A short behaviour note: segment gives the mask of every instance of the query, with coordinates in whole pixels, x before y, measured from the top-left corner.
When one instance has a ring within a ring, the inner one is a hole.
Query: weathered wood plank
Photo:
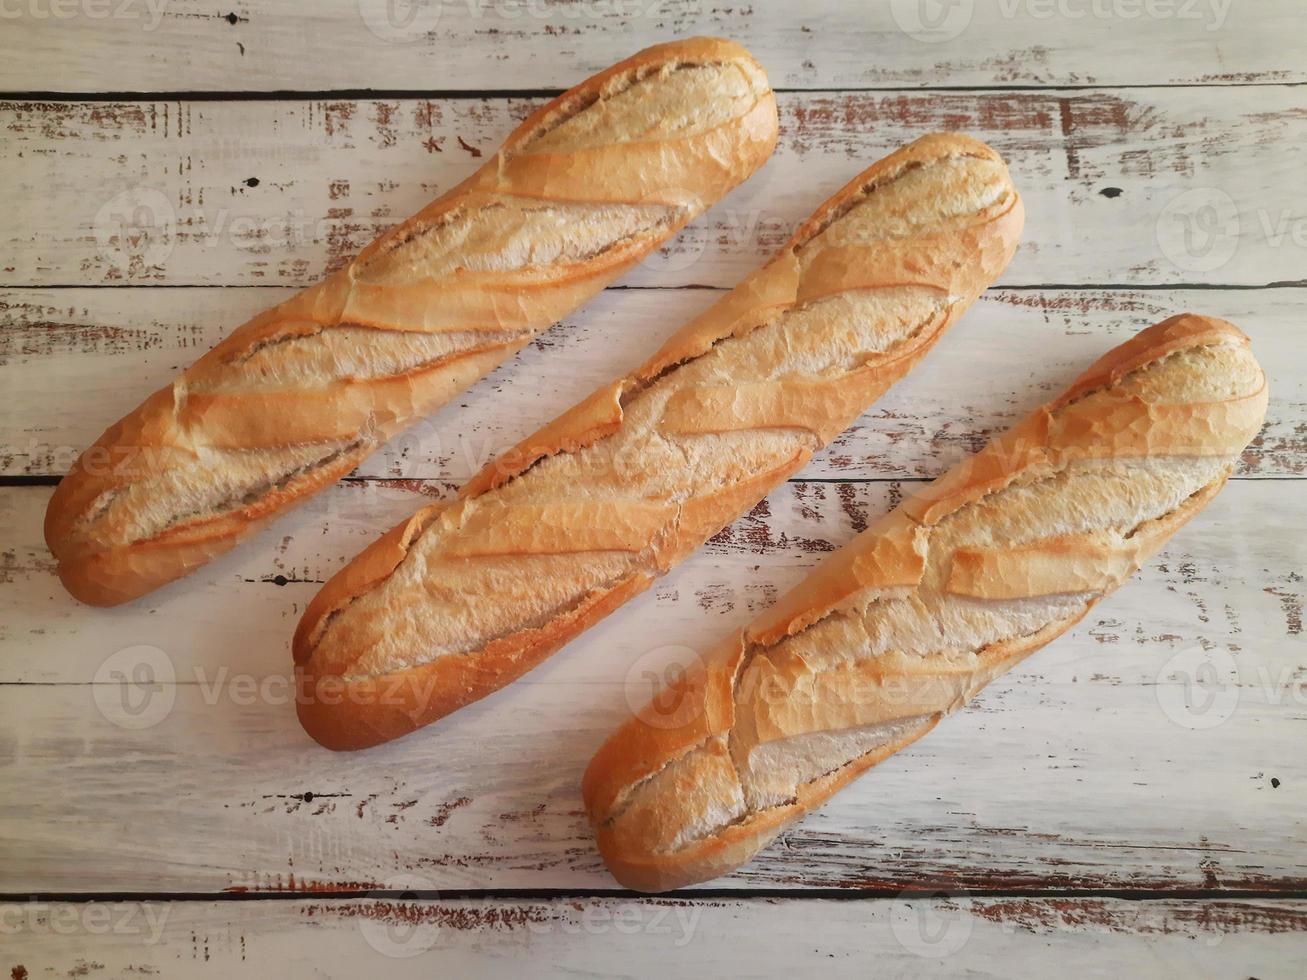
[[[1272,397],[1266,428],[1242,460],[1241,477],[1297,476],[1307,470],[1307,349],[1300,340],[1305,289],[1215,290],[991,290],[915,372],[886,396],[808,467],[804,476],[826,478],[918,478],[934,476],[1062,387],[1097,356],[1147,324],[1186,309],[1226,316],[1247,330],[1270,377]],[[0,420],[0,475],[59,475],[105,429],[246,317],[289,294],[281,289],[111,289],[8,290],[0,294],[0,386],[9,396]],[[701,290],[610,290],[452,404],[373,456],[357,472],[362,476],[463,482],[484,463],[606,381],[628,370],[718,294]]]
[[[317,582],[413,504],[407,494],[375,484],[342,486],[291,518],[284,535],[256,542],[140,603],[106,612],[78,606],[60,590],[38,537],[45,487],[0,490],[0,536],[8,543],[0,591],[0,773],[9,791],[0,795],[0,891],[370,889],[397,874],[420,874],[435,887],[609,887],[579,807],[579,773],[604,736],[650,693],[647,674],[683,648],[702,649],[749,619],[897,496],[895,484],[842,485],[790,483],[685,565],[521,682],[408,739],[361,754],[332,754],[311,743],[296,724],[287,676],[287,636]],[[722,887],[1307,888],[1307,764],[1300,750],[1307,719],[1307,642],[1302,635],[1302,541],[1280,529],[1307,526],[1307,500],[1298,481],[1236,481],[1154,561],[1068,635],[988,690],[968,709],[846,791]],[[128,806],[131,820],[104,819]]]
[[[738,977],[801,975],[820,957],[823,977],[903,976],[1044,977],[1062,972],[1069,961],[1102,976],[1216,976],[1299,977],[1303,969],[1307,903],[1300,901],[1131,902],[1117,899],[1020,899],[937,896],[864,901],[746,899],[684,900],[586,898],[567,901],[381,898],[370,900],[305,899],[275,902],[213,902],[11,903],[0,906],[8,934],[1,964],[16,978],[46,976],[287,977],[318,976],[329,962],[331,975],[406,978],[504,976],[523,969],[536,977],[664,977],[670,973]]]
[[[777,3],[723,5],[687,0],[329,0],[307,8],[288,0],[219,8],[194,0],[118,0],[67,4],[26,0],[6,7],[7,56],[0,68],[0,88],[11,91],[102,91],[400,89],[485,89],[519,86],[564,87],[649,43],[695,34],[727,35],[747,44],[768,68],[775,84],[792,87],[1071,84],[1237,83],[1303,80],[1307,75],[1287,39],[1304,31],[1302,9],[1291,0],[1163,2],[1035,2],[924,4],[810,0],[799,8]]]
[[[992,142],[1010,161],[1030,214],[1024,239],[1005,284],[1263,284],[1307,279],[1307,210],[1283,190],[1299,177],[1297,148],[1307,143],[1307,122],[1297,87],[1262,88],[1160,89],[1130,91],[943,93],[805,93],[782,96],[782,147],[761,171],[627,280],[640,285],[733,284],[779,245],[816,204],[891,149],[931,129],[962,129]],[[307,284],[353,255],[377,234],[465,176],[539,100],[497,99],[359,101],[0,103],[0,181],[7,190],[8,212],[0,236],[0,285],[139,284],[186,285]]]

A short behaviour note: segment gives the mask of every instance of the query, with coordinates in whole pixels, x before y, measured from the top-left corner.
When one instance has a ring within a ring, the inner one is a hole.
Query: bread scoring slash
[[[679,331],[645,365],[600,389],[473,477],[455,501],[424,508],[363,552],[328,583],[305,611],[293,644],[300,685],[299,716],[309,734],[331,749],[360,749],[410,732],[513,681],[650,584],[797,470],[912,367],[1006,267],[1016,247],[1024,218],[1021,202],[1001,157],[982,143],[956,134],[924,136],[869,168],[820,207],[771,261]]]
[[[586,81],[531,114],[481,170],[372,244],[344,269],[247,323],[101,436],[58,486],[47,511],[45,533],[66,589],[86,603],[111,606],[141,596],[224,553],[279,514],[335,482],[408,425],[449,401],[666,241],[763,164],[775,146],[779,127],[775,99],[763,70],[747,51],[730,41],[699,38],[652,47]]]
[[[593,758],[583,781],[584,800],[606,863],[622,885],[645,891],[663,891],[724,875],[748,861],[780,832],[863,772],[928,732],[996,677],[1070,628],[1128,577],[1215,496],[1264,421],[1267,382],[1244,334],[1225,321],[1185,313],[1149,328],[1097,361],[1063,394],[897,508],[833,555],[763,616],[704,658],[704,668],[680,685],[675,725],[648,706],[614,734]]]

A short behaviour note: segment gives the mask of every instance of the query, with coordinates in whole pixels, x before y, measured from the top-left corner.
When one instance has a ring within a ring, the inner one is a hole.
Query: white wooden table
[[[533,970],[572,975],[1047,974],[1302,976],[1307,969],[1307,641],[1302,634],[1307,515],[1307,198],[1307,10],[1296,0],[954,0],[803,0],[503,0],[460,2],[242,0],[229,8],[190,0],[6,0],[0,7],[0,803],[0,965],[12,977],[464,976]],[[892,147],[941,127],[977,134],[1005,154],[1028,204],[1027,235],[1009,271],[927,361],[804,471],[666,579],[523,681],[416,736],[357,755],[328,754],[300,732],[286,686],[289,632],[320,582],[424,495],[446,495],[486,459],[638,359],[777,246],[818,201]],[[680,644],[700,647],[745,622],[915,482],[936,475],[1140,327],[1184,308],[1224,316],[1245,327],[1272,379],[1269,419],[1224,494],[1125,589],[923,741],[892,758],[733,876],[664,900],[618,891],[597,857],[579,805],[578,775],[600,741],[644,694],[638,670]],[[647,44],[699,32],[734,37],[760,56],[781,96],[782,144],[767,166],[657,257],[322,497],[228,557],[142,601],[109,612],[80,606],[60,589],[40,534],[46,499],[78,449],[241,320],[314,279],[464,175],[541,99]],[[152,698],[125,701],[117,673],[152,668]],[[124,238],[112,216],[128,205],[146,227]]]

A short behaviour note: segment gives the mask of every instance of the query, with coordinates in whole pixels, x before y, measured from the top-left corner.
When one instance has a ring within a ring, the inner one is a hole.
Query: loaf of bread
[[[765,74],[748,52],[732,42],[702,38],[652,47],[575,87],[532,114],[512,133],[501,150],[467,180],[373,243],[343,270],[248,322],[98,439],[60,484],[47,510],[46,537],[68,591],[85,602],[108,606],[140,596],[221,554],[276,515],[345,475],[390,437],[455,396],[648,254],[759,167],[775,147],[779,117]]]
[[[907,371],[1009,263],[1019,237],[1023,210],[1002,160],[989,147],[963,136],[927,136],[871,167],[820,207],[768,264],[679,331],[641,368],[601,389],[477,474],[454,502],[427,507],[377,541],[329,582],[308,607],[295,636],[300,719],[311,736],[332,749],[362,748],[414,730],[505,685],[650,584],[795,471]]]
[[[1114,590],[1216,494],[1263,421],[1267,384],[1244,336],[1228,322],[1186,314],[1149,328],[1103,357],[1064,393],[885,517],[827,560],[763,616],[710,654],[670,694],[639,711],[598,752],[584,777],[583,794],[605,861],[621,884],[644,891],[662,891],[723,875],[746,862],[785,828],[861,773],[923,735],[997,676],[1074,625],[1098,600]]]

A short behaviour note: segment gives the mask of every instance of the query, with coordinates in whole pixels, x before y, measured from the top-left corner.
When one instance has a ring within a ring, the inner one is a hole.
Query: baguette
[[[1224,321],[1186,314],[1149,328],[1097,361],[1071,388],[836,552],[763,616],[717,649],[678,686],[681,699],[672,708],[657,700],[640,711],[602,746],[585,773],[582,792],[604,859],[621,884],[643,891],[662,891],[724,875],[749,860],[781,831],[864,771],[918,738],[997,676],[1071,627],[1101,598],[1114,590],[1217,493],[1261,424],[1267,403],[1266,381],[1241,332]]]
[[[331,749],[357,749],[405,734],[509,683],[651,583],[799,468],[912,366],[1008,264],[1023,224],[1020,200],[999,155],[976,140],[948,134],[925,137],[871,167],[819,208],[772,261],[673,336],[642,368],[600,389],[474,477],[456,501],[427,507],[377,541],[329,582],[307,609],[294,638],[299,716],[308,733]]]
[[[103,435],[75,464],[50,501],[44,530],[66,589],[86,603],[109,606],[138,597],[224,553],[276,515],[346,475],[386,440],[455,396],[648,254],[758,168],[773,150],[779,129],[775,100],[761,66],[744,49],[728,41],[700,38],[652,47],[582,83],[530,115],[486,164],[461,184],[365,248],[345,269],[248,322]]]

